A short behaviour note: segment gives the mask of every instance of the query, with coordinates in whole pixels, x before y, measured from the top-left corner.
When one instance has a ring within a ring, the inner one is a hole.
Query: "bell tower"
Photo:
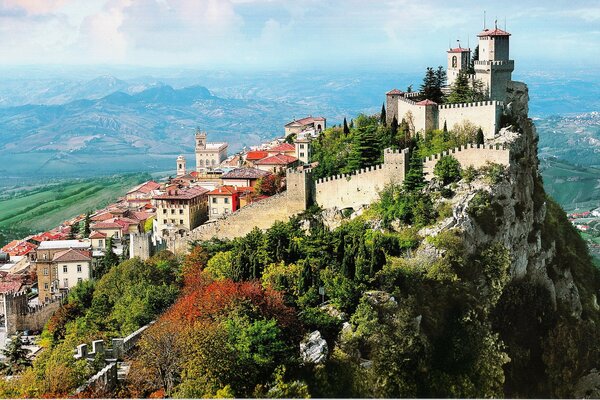
[[[462,48],[459,43],[458,48],[450,48],[447,52],[448,57],[447,78],[447,82],[448,86],[452,86],[452,85],[462,70],[465,74],[467,72],[469,67],[470,61],[470,48]]]
[[[197,127],[195,136],[196,140],[196,151],[206,149],[206,142],[207,136],[206,132],[203,132],[198,128]]]
[[[186,175],[186,160],[184,156],[183,155],[179,155],[177,159],[177,177]]]

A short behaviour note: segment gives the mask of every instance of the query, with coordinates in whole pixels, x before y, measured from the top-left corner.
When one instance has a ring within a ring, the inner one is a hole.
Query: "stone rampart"
[[[315,201],[321,207],[326,209],[335,207],[339,209],[350,208],[356,209],[362,206],[370,204],[378,200],[380,191],[388,184],[399,184],[403,182],[408,164],[408,149],[396,151],[387,148],[384,153],[384,163],[354,171],[352,173],[333,176],[317,180],[315,186]]]
[[[502,114],[504,105],[502,101],[481,101],[483,102],[448,104],[443,104],[438,106],[438,121],[437,128],[443,127],[445,121],[449,130],[453,129],[455,125],[461,124],[468,121],[476,126],[481,127],[484,133],[485,139],[492,139],[498,131],[500,122],[500,118]]]
[[[510,166],[510,151],[500,146],[490,146],[469,144],[469,145],[458,147],[426,158],[423,164],[423,168],[425,179],[429,181],[433,178],[433,171],[436,164],[441,157],[449,155],[457,159],[463,169],[469,166],[476,168],[480,168],[488,162],[498,163],[506,166]]]

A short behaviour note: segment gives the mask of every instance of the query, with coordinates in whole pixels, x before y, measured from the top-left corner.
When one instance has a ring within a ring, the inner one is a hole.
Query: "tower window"
[[[452,68],[456,68],[457,66],[457,58],[458,57],[454,56],[452,58]]]

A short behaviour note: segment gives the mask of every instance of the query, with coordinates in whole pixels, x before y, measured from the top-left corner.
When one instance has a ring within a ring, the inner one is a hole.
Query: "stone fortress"
[[[475,62],[475,74],[469,77],[472,83],[475,78],[482,81],[491,100],[473,103],[439,105],[430,100],[414,101],[419,93],[404,93],[398,90],[392,90],[386,94],[388,123],[395,117],[398,121],[407,116],[412,119],[415,132],[424,132],[434,129],[438,129],[446,123],[449,128],[466,121],[483,129],[486,145],[466,145],[424,159],[423,169],[426,181],[432,179],[434,166],[443,155],[451,155],[457,159],[463,168],[470,166],[480,168],[490,161],[510,167],[516,163],[510,150],[501,145],[495,144],[500,128],[500,116],[510,114],[512,102],[519,102],[517,92],[523,93],[524,84],[510,80],[515,61],[509,60],[509,33],[497,28],[493,30],[486,29],[479,34],[480,59]],[[359,209],[378,200],[380,191],[388,184],[402,184],[408,170],[409,158],[408,149],[399,150],[385,149],[383,163],[346,174],[329,177],[315,181],[311,172],[312,164],[308,163],[287,170],[287,191],[243,208],[223,218],[203,225],[191,231],[166,238],[168,248],[175,253],[187,252],[190,240],[207,240],[212,238],[231,239],[245,235],[255,228],[268,229],[275,221],[287,221],[289,217],[301,213],[313,204],[325,209]],[[470,59],[470,50],[460,48],[448,50],[448,74],[450,83],[458,76],[458,72],[468,67]]]
[[[500,127],[500,119],[504,111],[508,86],[511,81],[514,68],[514,61],[509,59],[509,33],[495,27],[495,30],[485,29],[478,35],[479,43],[479,60],[474,61],[475,74],[467,74],[470,82],[480,81],[490,100],[470,103],[444,104],[439,104],[427,99],[418,102],[414,100],[420,93],[405,93],[397,89],[393,89],[386,94],[387,121],[390,125],[395,117],[399,123],[403,118],[415,132],[425,132],[436,129],[441,129],[445,124],[450,129],[454,126],[466,120],[482,128],[486,139],[493,139]],[[447,66],[448,86],[452,85],[460,73],[467,73],[470,63],[471,49],[459,47],[447,50]]]

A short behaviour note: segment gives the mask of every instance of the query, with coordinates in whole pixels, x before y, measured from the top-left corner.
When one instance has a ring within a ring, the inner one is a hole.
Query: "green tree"
[[[484,135],[483,131],[481,127],[479,127],[477,133],[476,140],[476,144],[481,145],[485,144],[484,143]]]
[[[448,97],[448,102],[453,103],[463,103],[472,101],[472,92],[471,88],[469,84],[469,80],[468,76],[465,72],[461,70],[458,75],[451,88],[451,91]]]
[[[390,128],[391,132],[390,134],[392,138],[395,142],[399,144],[400,142],[398,139],[398,122],[396,116],[394,115],[393,119],[392,119]]]
[[[17,333],[10,341],[2,351],[4,357],[4,361],[0,366],[4,373],[8,375],[15,375],[23,371],[26,367],[31,366],[31,362],[28,357],[29,351],[23,347],[20,333]]]
[[[96,278],[100,278],[111,269],[111,268],[119,263],[119,257],[114,253],[115,246],[113,237],[109,237],[106,242],[106,247],[102,258],[97,265],[96,270]]]
[[[386,114],[385,103],[382,103],[382,107],[380,117],[380,124],[384,126],[387,126],[386,118]]]
[[[455,182],[461,179],[461,168],[460,164],[458,160],[452,156],[448,155],[440,158],[435,165],[434,170],[434,175],[441,181],[443,185],[447,185],[450,183]]]
[[[375,126],[367,126],[365,127],[359,127],[353,137],[352,146],[348,159],[347,172],[353,171],[376,164],[379,160],[380,156],[379,145],[375,132]]]
[[[473,51],[472,54],[468,70],[469,75],[470,74],[474,74],[475,72],[474,63],[479,60],[479,45],[477,45]]]
[[[441,101],[443,96],[441,90],[441,88],[445,86],[447,81],[447,74],[445,68],[442,66],[438,66],[438,67],[435,73],[436,83],[436,88],[440,90],[438,94],[441,96],[437,99]]]
[[[68,237],[70,239],[76,239],[78,235],[80,230],[80,226],[79,222],[75,222],[71,225]]]
[[[343,133],[345,134],[347,134],[351,131],[350,130],[347,123],[346,117],[344,117],[343,124]]]
[[[90,226],[91,222],[91,216],[89,210],[86,214],[84,221],[83,236],[86,238],[88,238],[91,232]]]
[[[409,164],[409,169],[406,175],[403,185],[404,189],[409,192],[419,190],[426,185],[425,184],[423,169],[423,162],[419,154],[418,148],[416,147],[411,150],[411,156]]]

